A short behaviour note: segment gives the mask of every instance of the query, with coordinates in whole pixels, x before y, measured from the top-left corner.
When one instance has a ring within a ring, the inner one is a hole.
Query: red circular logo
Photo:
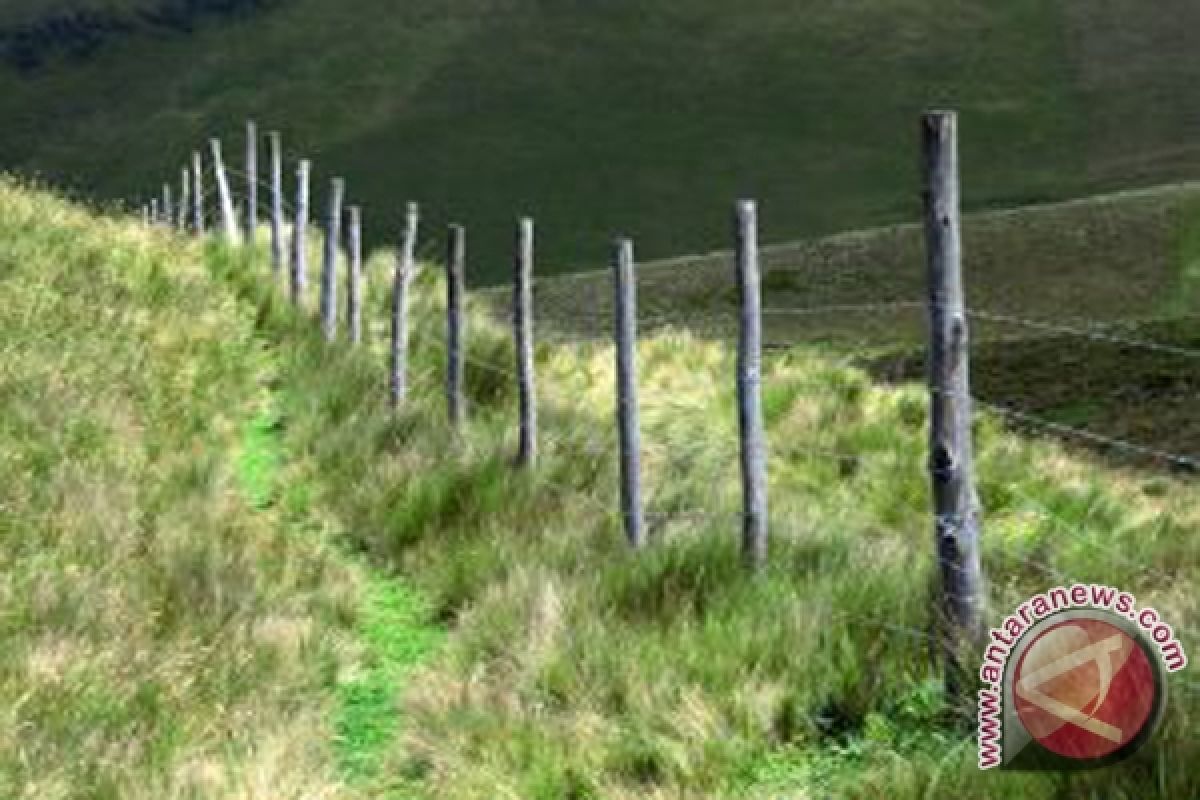
[[[1012,690],[1018,717],[1032,738],[1052,752],[1068,758],[1083,760],[1097,759],[1113,754],[1133,741],[1150,722],[1159,691],[1150,659],[1136,638],[1110,623],[1100,620],[1075,618],[1053,626],[1040,633],[1022,655],[1013,674]]]

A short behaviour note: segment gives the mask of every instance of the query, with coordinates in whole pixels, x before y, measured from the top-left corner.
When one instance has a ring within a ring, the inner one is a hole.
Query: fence
[[[980,400],[970,393],[968,329],[972,321],[1023,328],[1041,334],[1068,336],[1190,360],[1200,358],[1200,350],[1155,342],[1106,329],[1066,325],[967,306],[963,287],[957,124],[954,112],[929,112],[921,118],[927,298],[916,300],[792,307],[763,306],[763,276],[757,208],[751,199],[737,202],[732,215],[734,282],[738,305],[736,384],[742,511],[727,521],[740,521],[743,557],[752,571],[766,565],[771,527],[767,478],[769,445],[763,420],[762,359],[774,345],[764,341],[763,320],[769,318],[907,314],[924,310],[928,320],[929,478],[933,491],[932,525],[941,581],[938,639],[949,693],[962,692],[961,645],[981,639],[987,607],[979,548],[981,510],[975,487],[971,429],[974,409],[981,408],[1017,422],[1157,460],[1188,471],[1200,470],[1200,457],[1168,451],[1066,425],[1020,409]],[[266,133],[271,174],[265,183],[258,178],[259,136],[254,122],[247,123],[245,172],[225,165],[218,140],[209,141],[211,184],[199,150],[181,171],[177,195],[169,184],[140,211],[147,224],[187,229],[198,235],[215,228],[227,242],[252,241],[258,229],[259,187],[267,189],[272,273],[277,284],[286,282],[293,303],[299,305],[306,289],[311,163],[284,150],[279,132]],[[511,314],[516,359],[510,366],[474,361],[466,350],[465,279],[466,228],[450,225],[446,242],[445,398],[449,425],[461,431],[468,414],[463,388],[465,367],[468,362],[513,380],[518,389],[519,469],[536,469],[539,438],[534,350],[534,220],[522,217],[516,226]],[[605,511],[618,515],[631,548],[646,546],[648,525],[665,518],[713,517],[703,509],[650,509],[645,501],[638,399],[638,284],[633,241],[619,237],[613,245],[611,313],[595,313],[593,335],[541,335],[541,341],[568,342],[594,339],[603,320],[611,320],[616,364],[615,411],[619,459],[619,508]],[[336,339],[338,264],[345,262],[350,343],[361,338],[361,211],[345,204],[345,181],[333,177],[329,188],[320,279],[318,319],[325,339]],[[404,405],[408,388],[409,296],[418,250],[418,207],[410,202],[406,211],[400,253],[392,282],[387,394],[393,410]],[[860,455],[791,443],[789,451],[856,465]],[[285,157],[296,164],[294,202],[286,198],[282,170]],[[243,181],[246,188],[239,221],[229,178]],[[1047,565],[1036,565],[1063,580],[1068,578]],[[283,242],[290,215],[291,243]],[[861,620],[892,628],[885,620]]]

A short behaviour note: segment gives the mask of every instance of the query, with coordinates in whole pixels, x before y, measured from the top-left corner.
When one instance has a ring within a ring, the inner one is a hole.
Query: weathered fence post
[[[450,225],[448,231],[447,272],[446,280],[447,290],[447,365],[446,388],[448,415],[453,428],[461,428],[465,415],[465,401],[463,393],[465,372],[464,351],[464,339],[465,247],[466,231],[462,225]]]
[[[519,411],[519,442],[517,458],[517,466],[530,467],[535,463],[537,448],[537,414],[536,387],[534,363],[533,296],[534,246],[534,221],[527,217],[518,221],[516,237],[515,276],[513,293],[514,333],[517,367]]]
[[[268,134],[270,156],[271,188],[271,257],[273,278],[278,283],[282,278],[285,265],[283,179],[283,161],[281,135],[276,130]]]
[[[636,280],[634,270],[633,242],[626,238],[616,240],[613,266],[615,278],[615,320],[618,436],[620,452],[620,495],[623,521],[627,538],[633,549],[641,548],[645,543],[645,529],[642,502],[640,456],[640,433],[637,391],[636,345],[637,341]]]
[[[151,224],[156,225],[160,224],[159,205],[159,199],[152,197],[150,200],[150,208],[149,215]]]
[[[293,236],[293,247],[291,271],[291,295],[292,303],[297,306],[302,305],[307,282],[307,237],[309,182],[311,166],[309,160],[300,160],[297,166],[296,177],[296,203]]]
[[[186,167],[181,169],[180,176],[181,181],[180,186],[180,196],[177,220],[177,227],[180,232],[186,231],[191,200],[190,181],[190,172]]]
[[[341,232],[344,191],[344,180],[335,177],[331,181],[325,228],[325,235],[320,290],[320,310],[323,334],[326,341],[333,341],[336,337],[337,305],[336,301],[337,293],[336,285],[337,257],[341,242]]]
[[[961,648],[968,642],[977,641],[982,632],[982,578],[979,549],[980,511],[974,485],[968,357],[968,331],[961,272],[960,200],[956,114],[937,110],[924,114],[921,125],[923,160],[925,230],[928,274],[930,334],[929,370],[930,400],[930,444],[929,461],[935,510],[935,532],[942,587],[941,609],[946,690],[953,697],[969,682],[960,660]]]
[[[396,410],[407,395],[408,313],[408,289],[415,267],[415,256],[419,217],[419,210],[416,203],[409,203],[407,207],[403,237],[395,268],[391,313],[391,342],[389,384],[391,409]]]
[[[194,151],[192,155],[192,186],[194,197],[193,208],[193,230],[198,235],[202,235],[205,230],[205,211],[206,203],[204,191],[202,154],[198,151]]]
[[[363,312],[363,276],[361,222],[361,209],[357,206],[351,206],[347,208],[348,222],[348,240],[349,260],[347,273],[348,285],[348,307],[347,312],[350,343],[356,345],[362,342]]]
[[[767,449],[761,399],[761,301],[757,209],[754,200],[740,200],[735,207],[736,266],[740,301],[739,342],[737,356],[737,386],[743,504],[743,525],[742,540],[743,556],[750,567],[760,569],[765,565],[767,556],[768,529]]]
[[[256,241],[258,211],[258,142],[257,127],[255,121],[246,121],[246,138],[245,169],[246,173],[245,218],[245,240],[251,247]]]
[[[174,208],[172,200],[172,191],[169,183],[163,183],[162,188],[162,217],[161,221],[164,227],[168,228],[173,227],[174,221]]]
[[[144,204],[141,208],[142,221],[143,225],[149,226],[151,223],[150,211],[149,206]]]
[[[220,141],[213,137],[210,141],[210,148],[218,194],[218,198],[222,224],[222,232],[228,243],[235,243],[239,240],[237,222],[228,180],[222,157]]]

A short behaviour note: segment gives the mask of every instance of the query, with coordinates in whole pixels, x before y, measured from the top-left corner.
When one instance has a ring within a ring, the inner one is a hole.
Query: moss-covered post
[[[947,693],[956,698],[970,682],[960,659],[964,645],[978,641],[982,633],[983,584],[979,551],[980,511],[974,484],[968,354],[968,331],[961,272],[960,196],[956,116],[953,112],[933,111],[921,117],[923,191],[929,301],[930,339],[929,365],[930,417],[929,461],[935,513],[935,540],[941,575],[940,621]]]
[[[415,258],[419,219],[419,209],[416,203],[410,202],[407,206],[401,246],[396,260],[391,309],[391,327],[389,385],[390,408],[397,410],[405,398],[407,391],[408,318],[408,295],[410,283],[415,270]]]
[[[613,264],[615,301],[615,334],[617,393],[617,417],[620,454],[620,498],[623,523],[628,542],[635,550],[645,545],[645,531],[640,468],[640,430],[638,409],[636,352],[637,336],[636,285],[633,242],[626,237],[616,240]]]

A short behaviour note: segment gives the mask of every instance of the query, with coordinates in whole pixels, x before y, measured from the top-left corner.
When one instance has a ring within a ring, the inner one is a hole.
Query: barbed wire
[[[1059,324],[1027,319],[1010,315],[994,313],[971,308],[967,308],[966,315],[985,320],[1019,325],[1044,331],[1073,336],[1129,347],[1170,354],[1190,358],[1200,358],[1200,350],[1163,344],[1151,341],[1119,336],[1108,333],[1066,326]]]

